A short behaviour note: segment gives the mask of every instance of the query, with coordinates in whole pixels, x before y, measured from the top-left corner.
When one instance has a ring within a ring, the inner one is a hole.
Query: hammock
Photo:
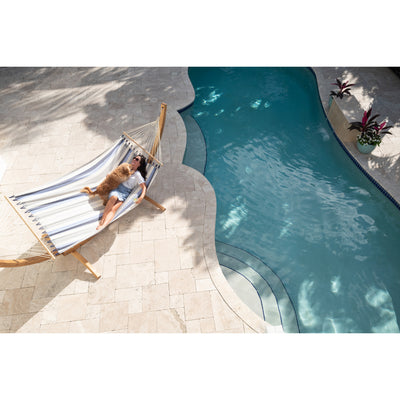
[[[162,103],[160,117],[156,120],[122,135],[111,147],[94,159],[83,166],[55,181],[25,193],[9,196],[3,196],[25,223],[40,245],[42,250],[41,254],[28,258],[8,260],[0,260],[0,267],[12,267],[33,264],[62,255],[72,254],[89,269],[96,278],[100,277],[94,272],[90,263],[76,250],[99,233],[96,229],[104,211],[104,207],[99,196],[92,198],[79,191],[85,186],[89,186],[93,191],[106,175],[123,162],[129,162],[138,154],[144,154],[147,159],[147,174],[146,185],[147,189],[151,186],[161,166],[161,149],[160,142],[165,121],[166,109],[166,104]],[[113,218],[112,223],[120,218],[137,206],[136,199],[141,195],[142,189],[138,184],[126,199]],[[145,198],[164,212],[165,208],[146,195]]]

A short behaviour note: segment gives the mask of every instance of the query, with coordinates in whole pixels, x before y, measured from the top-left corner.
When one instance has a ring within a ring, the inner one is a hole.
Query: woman
[[[114,190],[110,192],[108,201],[104,210],[104,213],[96,230],[103,228],[111,222],[116,212],[129,195],[133,188],[138,184],[142,187],[142,192],[140,196],[136,201],[138,205],[146,195],[146,186],[145,181],[147,173],[146,168],[146,158],[141,154],[134,157],[130,165],[131,171],[131,175],[128,180],[122,183]]]

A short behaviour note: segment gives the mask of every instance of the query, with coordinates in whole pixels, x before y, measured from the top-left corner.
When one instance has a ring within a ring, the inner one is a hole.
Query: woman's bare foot
[[[99,224],[96,228],[96,230],[100,230],[100,229],[104,228],[104,222],[102,221],[101,220]]]

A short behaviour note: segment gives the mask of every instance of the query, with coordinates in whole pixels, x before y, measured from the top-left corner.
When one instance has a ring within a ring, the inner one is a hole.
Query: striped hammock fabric
[[[143,149],[128,136],[124,134],[106,151],[85,165],[55,181],[29,192],[7,197],[28,223],[38,231],[49,250],[55,257],[72,248],[79,243],[97,234],[96,228],[104,210],[102,200],[97,196],[90,198],[87,194],[79,192],[83,187],[88,186],[93,190],[104,178],[110,172],[121,163],[131,161],[133,157],[139,153],[143,153]],[[142,189],[138,184],[118,210],[113,221],[118,219],[137,206],[136,199],[140,196]],[[160,167],[160,162],[154,158],[147,165],[147,173],[146,186],[150,187]],[[154,131],[158,126],[157,120],[149,127]]]

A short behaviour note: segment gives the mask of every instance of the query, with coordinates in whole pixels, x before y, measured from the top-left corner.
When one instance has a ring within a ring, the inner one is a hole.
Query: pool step
[[[207,153],[205,140],[202,132],[200,128],[195,119],[190,115],[190,108],[179,112],[184,122],[186,129],[187,135],[187,139],[186,148],[184,156],[183,163],[195,169],[204,175],[205,170]]]
[[[236,293],[246,305],[262,318],[272,325],[275,326],[281,325],[279,310],[275,298],[269,286],[261,276],[249,266],[234,258],[221,253],[217,253],[218,258],[224,274],[227,280]]]
[[[222,267],[222,270],[226,278],[243,302],[263,319],[273,326],[282,325],[285,332],[299,332],[297,318],[291,301],[281,281],[271,269],[264,263],[256,257],[239,248],[227,244],[222,242],[216,241],[216,248],[218,259]],[[256,300],[258,295],[258,305]]]

